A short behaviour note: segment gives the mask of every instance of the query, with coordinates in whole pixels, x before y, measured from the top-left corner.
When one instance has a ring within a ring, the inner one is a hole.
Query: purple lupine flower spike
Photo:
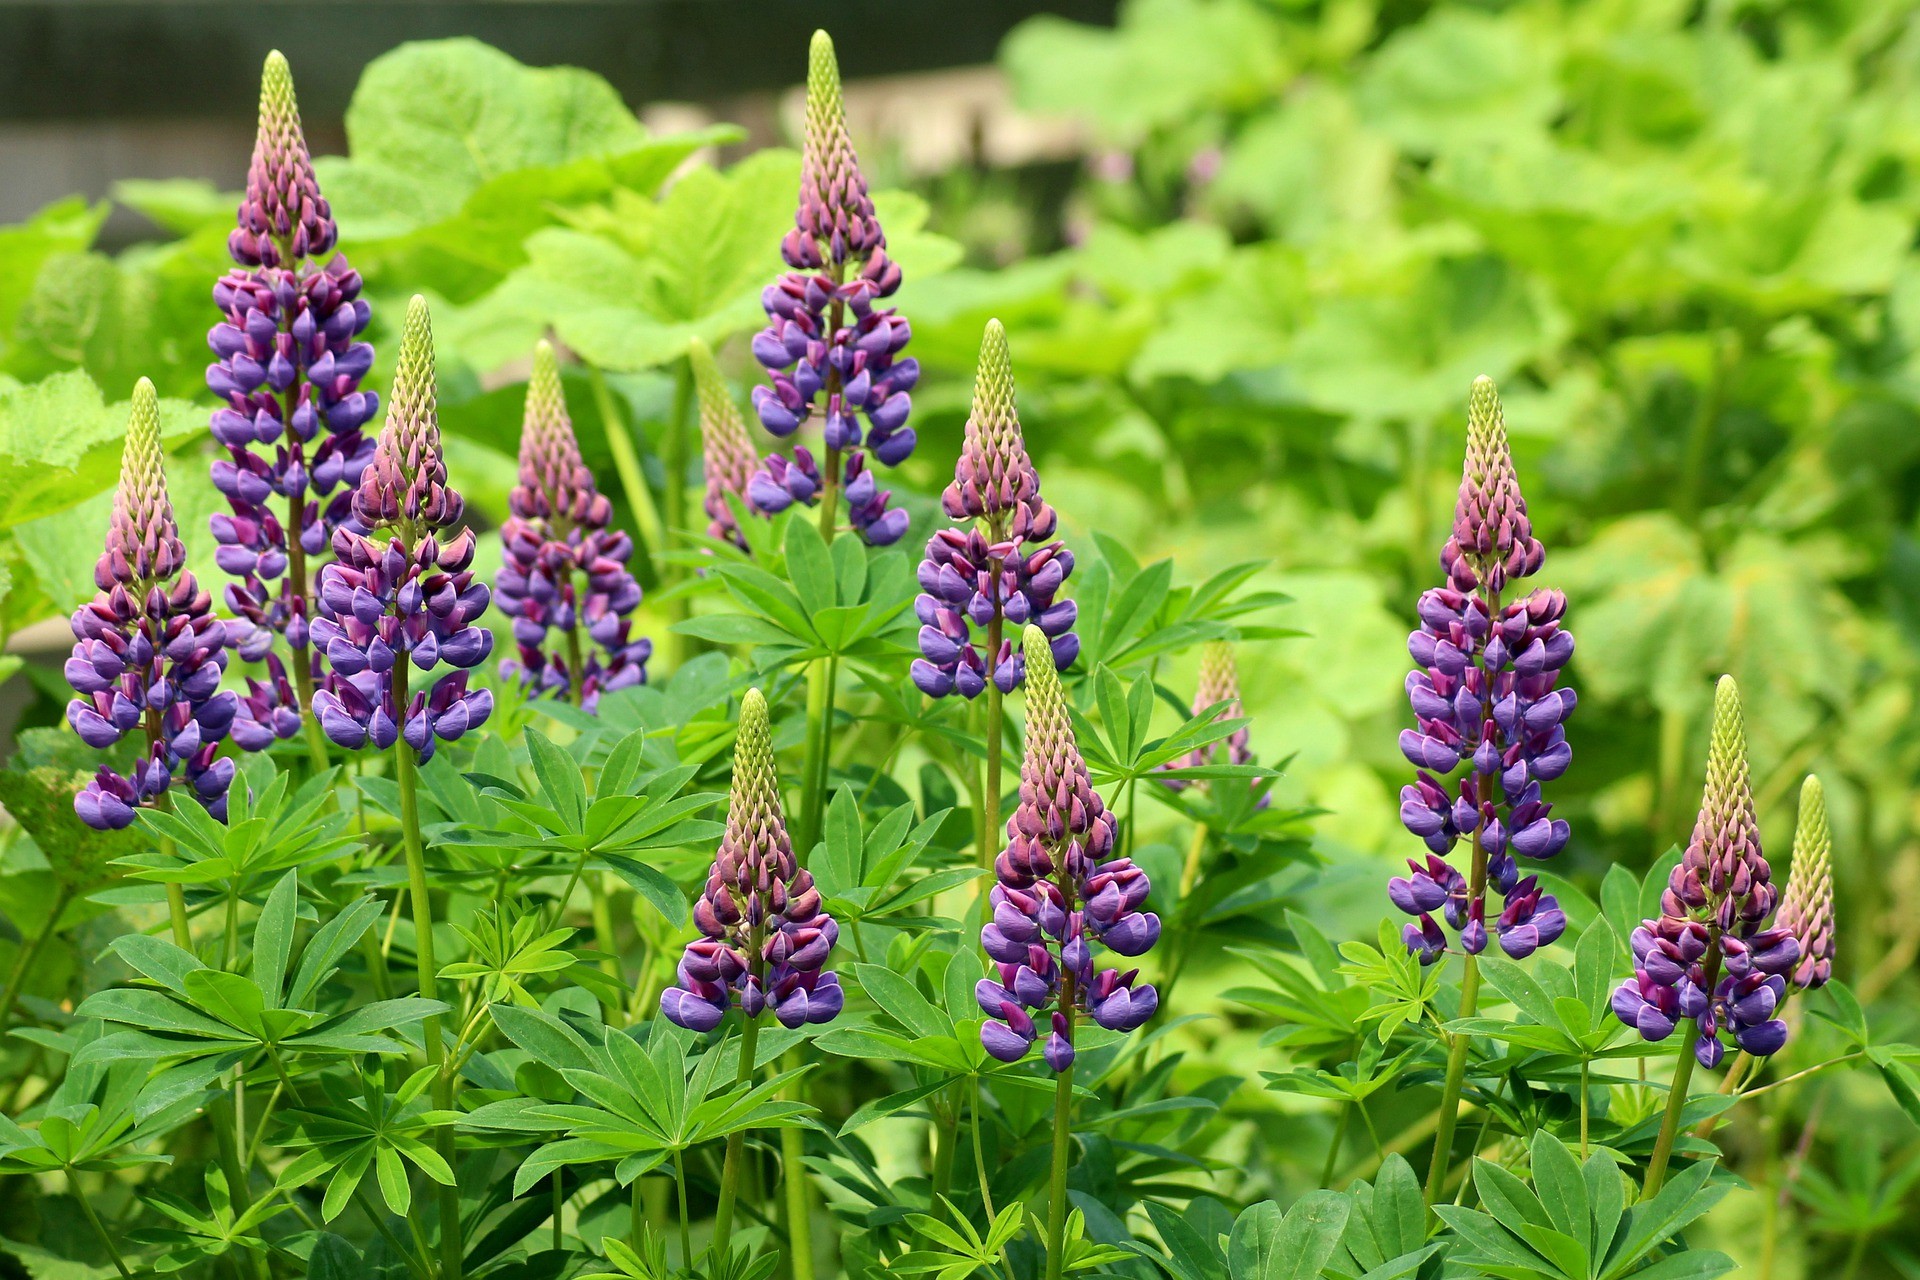
[[[136,807],[158,804],[178,773],[196,799],[223,821],[234,768],[232,759],[216,759],[217,746],[235,722],[236,695],[218,689],[227,660],[225,625],[212,614],[210,597],[185,568],[185,554],[165,482],[156,393],[151,382],[142,377],[134,392],[120,480],[102,554],[95,566],[96,597],[73,614],[71,625],[76,641],[64,673],[77,695],[67,706],[68,723],[82,740],[98,750],[110,747],[135,728],[143,729],[148,748],[129,776],[103,766],[75,797],[75,812],[98,830],[129,826]]]
[[[912,681],[924,694],[938,698],[957,691],[969,700],[981,694],[990,678],[1004,694],[1021,684],[1025,657],[1014,649],[1008,627],[1035,623],[1048,637],[1056,669],[1068,668],[1078,656],[1077,604],[1057,597],[1074,564],[1073,553],[1052,538],[1058,523],[1054,509],[1040,498],[1040,480],[1027,452],[1016,411],[1013,378],[1005,330],[998,320],[989,320],[983,340],[973,402],[954,479],[943,495],[944,510],[963,527],[935,531],[917,574],[923,592],[916,599],[921,657],[911,664]]]
[[[582,460],[566,407],[557,360],[549,342],[536,345],[520,444],[519,481],[509,495],[510,516],[502,526],[503,564],[495,582],[500,609],[512,618],[518,656],[501,662],[501,675],[522,680],[531,694],[564,697],[591,711],[605,692],[644,683],[652,643],[632,635],[632,614],[641,601],[641,588],[626,566],[634,548],[629,534],[609,527],[613,509]],[[552,632],[557,632],[561,643],[548,649]]]
[[[300,731],[298,692],[315,673],[308,632],[314,611],[309,565],[327,552],[333,531],[351,515],[351,491],[375,450],[361,430],[377,411],[378,396],[358,388],[373,363],[373,348],[358,339],[371,318],[358,275],[339,254],[319,265],[338,238],[328,205],[318,192],[285,58],[273,52],[263,72],[258,134],[247,189],[228,248],[240,267],[217,282],[213,297],[224,317],[207,335],[217,361],[207,368],[207,384],[224,403],[211,419],[212,433],[227,453],[212,466],[212,479],[231,509],[212,518],[219,566],[234,578],[224,594],[237,619],[229,625],[235,647],[249,660],[261,659],[279,634],[294,652],[294,684],[270,678],[267,697],[244,699],[239,716],[250,725],[234,738],[254,750]]]
[[[908,515],[889,506],[867,463],[867,451],[890,468],[901,464],[915,447],[915,432],[905,425],[919,371],[916,359],[898,357],[912,334],[906,318],[874,304],[898,291],[901,269],[892,261],[849,136],[833,44],[824,31],[816,31],[811,44],[800,196],[795,227],[782,240],[781,253],[790,270],[764,291],[761,299],[770,325],[753,339],[752,353],[769,371],[769,384],[755,389],[752,400],[762,425],[776,437],[791,437],[823,404],[827,466],[842,471],[831,479],[845,492],[851,526],[871,545],[890,545],[906,531]],[[796,502],[811,505],[826,487],[809,451],[797,445],[790,456],[769,455],[748,489],[759,508],[772,514]]]
[[[1803,990],[1817,989],[1830,979],[1835,946],[1831,852],[1831,838],[1822,785],[1816,776],[1808,775],[1803,784],[1787,885],[1781,900],[1778,921],[1798,942],[1801,954],[1788,976],[1790,983]]]
[[[838,939],[838,924],[822,909],[821,896],[809,872],[798,864],[787,832],[779,795],[767,704],[758,689],[749,689],[743,698],[725,831],[693,915],[701,937],[688,944],[678,969],[678,983],[661,994],[661,1013],[678,1026],[703,1033],[716,1028],[736,1001],[745,1017],[758,1018],[769,1006],[785,1027],[829,1022],[842,1011],[844,996],[835,971],[823,969]]]
[[[1739,1048],[1758,1057],[1773,1054],[1787,1041],[1787,1023],[1773,1015],[1786,995],[1787,978],[1802,955],[1800,945],[1785,924],[1769,926],[1779,901],[1761,845],[1755,817],[1739,693],[1732,677],[1722,677],[1716,689],[1711,744],[1702,805],[1689,843],[1662,896],[1660,917],[1643,922],[1630,938],[1636,973],[1614,993],[1610,1006],[1618,1017],[1650,1041],[1664,1040],[1681,1020],[1696,1019],[1695,1057],[1703,1066],[1715,1067],[1724,1057],[1723,1030]]]
[[[439,741],[452,741],[485,722],[493,707],[491,690],[468,688],[466,672],[490,656],[493,636],[477,622],[490,601],[489,589],[470,571],[476,542],[470,529],[442,542],[439,536],[461,520],[463,501],[447,483],[436,410],[431,329],[425,301],[416,295],[409,304],[387,419],[374,457],[354,490],[352,520],[332,533],[333,560],[320,570],[312,640],[331,670],[314,696],[314,710],[329,739],[350,750],[368,745],[384,750],[403,737],[425,763]],[[426,673],[443,662],[456,669],[438,678],[429,691],[410,692],[405,665]]]
[[[1401,732],[1399,747],[1418,772],[1401,793],[1402,823],[1431,850],[1425,864],[1409,861],[1410,875],[1390,881],[1389,898],[1419,921],[1404,928],[1405,944],[1427,964],[1439,959],[1443,934],[1431,913],[1439,906],[1468,954],[1478,954],[1492,937],[1516,960],[1559,938],[1567,921],[1553,894],[1540,893],[1536,877],[1520,875],[1516,857],[1542,861],[1559,853],[1569,839],[1568,823],[1551,817],[1541,786],[1564,773],[1572,758],[1563,726],[1576,705],[1576,694],[1555,685],[1573,650],[1573,637],[1563,626],[1565,595],[1545,588],[1503,604],[1503,590],[1539,570],[1544,558],[1518,487],[1497,392],[1491,380],[1481,376],[1471,389],[1466,457],[1453,530],[1439,559],[1449,584],[1424,592],[1417,607],[1421,625],[1408,642],[1416,665],[1405,683],[1418,727]],[[1471,883],[1442,859],[1462,839],[1470,842],[1484,867],[1485,885]],[[1484,889],[1490,886],[1504,901],[1488,922]],[[1447,778],[1464,763],[1469,767],[1456,786]]]
[[[1065,1070],[1074,1059],[1073,1027],[1081,1012],[1105,1029],[1126,1032],[1145,1024],[1159,1007],[1156,987],[1137,981],[1138,969],[1095,968],[1093,944],[1129,959],[1144,954],[1159,939],[1160,918],[1145,908],[1150,886],[1147,875],[1128,858],[1114,856],[1116,822],[1093,788],[1075,740],[1065,695],[1052,659],[1050,637],[1030,623],[1023,632],[1027,663],[1027,720],[1019,805],[1007,823],[1008,844],[995,862],[996,883],[989,896],[993,919],[982,929],[981,945],[995,965],[995,975],[976,984],[976,999],[989,1018],[981,1032],[984,1049],[1004,1062],[1021,1060],[1041,1034],[1040,1013],[1048,1012],[1043,1059],[1056,1072]]]
[[[706,491],[702,507],[709,520],[708,537],[727,540],[744,549],[746,545],[726,497],[735,496],[751,511],[759,510],[748,489],[760,464],[738,409],[708,345],[697,337],[689,345],[689,357],[698,393]]]

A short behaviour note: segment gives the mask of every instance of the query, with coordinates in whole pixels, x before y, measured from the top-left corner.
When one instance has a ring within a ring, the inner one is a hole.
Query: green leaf
[[[1574,1156],[1559,1140],[1545,1130],[1537,1130],[1532,1145],[1532,1167],[1535,1186],[1539,1199],[1555,1229],[1577,1243],[1583,1258],[1592,1243],[1590,1208],[1582,1171]],[[1578,1274],[1585,1275],[1584,1266]]]
[[[660,871],[636,860],[613,854],[600,854],[599,859],[647,901],[675,928],[684,928],[691,917],[685,894],[679,886]]]
[[[786,567],[796,595],[807,614],[816,615],[837,606],[838,596],[833,565],[826,543],[811,521],[795,520],[788,523],[785,544]]]
[[[587,796],[580,770],[574,759],[537,730],[530,727],[524,733],[532,767],[540,786],[542,795],[548,805],[553,808],[569,831],[577,833],[583,830]]]
[[[281,997],[291,950],[299,897],[297,871],[288,871],[269,894],[256,926],[251,972],[253,984],[263,996],[269,1008],[281,1008]]]

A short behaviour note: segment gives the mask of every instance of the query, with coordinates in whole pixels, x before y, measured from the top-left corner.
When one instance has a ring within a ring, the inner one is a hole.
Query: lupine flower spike
[[[563,697],[591,711],[605,692],[644,683],[652,642],[632,636],[632,614],[641,601],[641,588],[626,566],[634,548],[628,534],[609,527],[613,509],[582,460],[567,410],[553,347],[544,341],[536,345],[519,450],[519,481],[509,496],[510,514],[501,531],[505,558],[495,583],[502,612],[512,617],[517,656],[501,662],[501,675],[520,679],[531,694]],[[561,643],[549,649],[555,631]]]
[[[1095,968],[1093,945],[1129,959],[1146,953],[1159,938],[1160,918],[1145,908],[1150,886],[1149,877],[1128,858],[1114,856],[1116,822],[1092,787],[1074,736],[1065,695],[1052,659],[1050,637],[1030,623],[1022,633],[1027,654],[1027,722],[1019,804],[1007,824],[1008,844],[995,862],[996,883],[991,893],[992,920],[982,930],[981,942],[998,973],[977,983],[976,998],[988,1018],[981,1031],[983,1047],[1000,1061],[1020,1061],[1044,1031],[1036,1015],[1047,1015],[1043,1059],[1058,1073],[1074,1062],[1074,1018],[1083,1012],[1101,1027],[1126,1033],[1146,1023],[1159,1006],[1157,989],[1138,980],[1138,969]]]
[[[709,520],[708,537],[730,541],[744,549],[745,542],[737,526],[733,511],[726,498],[736,496],[751,512],[758,510],[749,493],[750,480],[759,464],[741,414],[707,344],[696,338],[689,345],[689,357],[698,393],[706,491],[702,507]]]
[[[705,887],[694,908],[694,922],[702,936],[687,945],[678,969],[678,984],[662,993],[661,1012],[677,1026],[703,1032],[716,1028],[736,1001],[745,1017],[757,1018],[769,1007],[787,1028],[829,1022],[842,1011],[844,996],[835,972],[823,969],[838,939],[839,925],[822,909],[821,896],[809,872],[799,866],[790,842],[780,800],[767,705],[760,691],[751,688],[743,699],[725,830]]]
[[[1200,670],[1191,711],[1196,717],[1220,706],[1220,719],[1241,719],[1244,715],[1238,683],[1237,668],[1231,643],[1222,640],[1208,642],[1203,646]],[[1234,765],[1252,764],[1249,729],[1241,727],[1225,739],[1227,762]],[[1169,763],[1166,768],[1198,768],[1211,764],[1220,751],[1221,744],[1216,742],[1197,747],[1184,758]],[[1176,790],[1192,785],[1188,779],[1168,779],[1166,785]],[[1263,796],[1260,807],[1265,807],[1267,799]]]
[[[1830,978],[1835,946],[1830,832],[1822,785],[1816,776],[1808,776],[1803,784],[1788,881],[1779,909],[1778,924],[1795,937],[1801,953],[1787,979],[1802,991],[1822,987]]]
[[[1418,727],[1401,732],[1400,747],[1419,772],[1401,794],[1401,820],[1430,850],[1424,862],[1409,860],[1409,875],[1391,880],[1388,893],[1395,906],[1419,919],[1404,929],[1406,945],[1427,964],[1440,958],[1447,936],[1432,913],[1440,912],[1469,956],[1485,950],[1491,931],[1507,955],[1520,959],[1561,936],[1567,921],[1554,896],[1542,892],[1537,876],[1520,874],[1517,857],[1543,861],[1559,853],[1569,839],[1568,823],[1551,817],[1540,787],[1565,773],[1571,755],[1563,726],[1577,703],[1573,690],[1554,687],[1574,648],[1573,636],[1563,628],[1565,595],[1543,588],[1503,605],[1503,591],[1541,568],[1545,553],[1533,533],[1513,465],[1497,391],[1483,376],[1472,385],[1466,458],[1452,533],[1439,559],[1449,583],[1423,593],[1409,648],[1417,667],[1405,682]],[[1484,876],[1471,878],[1443,859],[1459,840],[1469,842]],[[1489,885],[1505,904],[1489,923],[1484,896]],[[1464,763],[1469,767],[1456,786],[1446,778]]]
[[[212,478],[231,508],[211,520],[220,568],[234,577],[225,598],[239,620],[229,624],[242,657],[268,661],[268,681],[253,683],[233,735],[250,751],[294,735],[301,727],[299,696],[314,676],[308,631],[314,612],[308,562],[326,553],[333,532],[351,515],[351,494],[375,449],[361,429],[377,412],[378,396],[358,388],[373,363],[373,347],[357,339],[371,319],[359,277],[337,253],[319,265],[334,247],[338,234],[328,204],[320,194],[304,139],[287,61],[277,52],[269,54],[263,74],[259,127],[246,193],[228,246],[237,267],[215,284],[214,301],[225,317],[207,336],[217,361],[207,369],[207,385],[224,403],[211,419],[212,434],[227,454],[212,465]],[[270,648],[278,634],[293,652],[294,683]]]
[[[955,476],[942,497],[947,515],[964,525],[935,532],[917,572],[922,592],[916,599],[921,654],[910,669],[915,686],[932,698],[958,692],[969,700],[979,695],[990,678],[1004,694],[1023,680],[1025,661],[1004,626],[1034,624],[1046,635],[1056,670],[1068,668],[1078,656],[1077,604],[1057,597],[1074,564],[1073,553],[1052,538],[1058,523],[1056,511],[1040,497],[1040,481],[1026,449],[1017,414],[1007,337],[999,321],[990,320],[983,339],[973,401]]]
[[[878,488],[865,451],[889,467],[900,465],[913,451],[916,435],[906,424],[918,361],[897,358],[912,332],[904,317],[874,304],[898,291],[901,269],[892,261],[849,135],[833,45],[825,32],[815,32],[810,52],[801,185],[795,228],[782,239],[781,254],[790,269],[761,295],[770,325],[753,339],[753,354],[769,371],[770,385],[755,388],[752,401],[764,428],[786,439],[824,405],[825,474],[806,446],[795,444],[789,456],[769,455],[748,488],[757,507],[772,514],[794,503],[829,502],[828,520],[838,520],[836,489],[844,489],[850,523],[871,545],[892,544],[907,530],[907,513],[887,508],[889,493]]]
[[[1753,804],[1739,694],[1732,677],[1722,677],[1716,690],[1711,745],[1702,805],[1689,843],[1661,898],[1661,915],[1635,930],[1630,941],[1637,973],[1616,990],[1611,1003],[1616,1015],[1650,1041],[1664,1040],[1682,1019],[1698,1020],[1693,1053],[1702,1066],[1715,1067],[1725,1054],[1720,1033],[1727,1032],[1739,1048],[1758,1057],[1778,1052],[1787,1039],[1787,1024],[1774,1016],[1801,951],[1790,930],[1770,924],[1780,899],[1762,850]]]
[[[94,573],[98,594],[71,617],[76,643],[64,671],[77,696],[67,706],[68,723],[87,745],[106,750],[136,728],[143,730],[147,747],[129,777],[103,766],[75,797],[75,813],[91,827],[116,830],[130,825],[136,808],[161,803],[178,773],[207,810],[224,820],[234,761],[215,756],[237,713],[236,696],[218,689],[227,660],[225,625],[212,614],[210,597],[185,568],[185,553],[165,483],[156,393],[143,377],[134,392],[119,484],[105,542]]]
[[[476,539],[468,528],[442,543],[440,535],[461,522],[464,501],[448,484],[436,412],[432,339],[426,302],[416,295],[409,304],[388,414],[375,457],[352,494],[352,520],[332,532],[334,560],[320,570],[313,639],[331,670],[313,702],[327,737],[348,750],[368,745],[384,750],[403,738],[424,764],[440,741],[453,741],[485,721],[492,711],[492,691],[468,688],[467,672],[490,656],[493,637],[478,621],[490,601],[489,589],[471,571]],[[409,694],[408,663],[424,674],[444,663],[456,669],[436,679],[430,691]]]

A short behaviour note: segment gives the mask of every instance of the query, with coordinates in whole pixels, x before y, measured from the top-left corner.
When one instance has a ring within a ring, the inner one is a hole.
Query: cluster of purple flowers
[[[329,206],[318,190],[284,57],[270,54],[263,77],[259,129],[246,192],[228,248],[239,266],[214,287],[214,300],[225,318],[207,336],[217,360],[207,370],[207,384],[225,403],[211,418],[212,435],[228,452],[212,466],[212,478],[231,508],[211,520],[220,568],[235,578],[226,591],[237,649],[251,661],[266,656],[276,634],[284,636],[294,655],[296,680],[304,684],[314,671],[309,646],[313,610],[307,561],[326,552],[334,532],[351,518],[351,494],[375,452],[362,430],[378,410],[378,394],[359,389],[373,362],[373,347],[358,339],[371,318],[358,275],[339,254],[319,265],[338,237]],[[300,707],[295,687],[275,674],[242,702],[235,741],[253,751],[300,731]],[[272,503],[285,502],[284,518]]]
[[[512,622],[518,657],[502,661],[502,675],[520,678],[532,693],[566,697],[591,711],[602,693],[644,683],[652,642],[632,635],[632,614],[641,601],[641,588],[626,566],[634,547],[627,533],[610,527],[612,507],[583,462],[565,405],[557,362],[550,344],[543,341],[536,348],[520,446],[518,483],[509,496],[510,515],[501,530],[505,558],[496,580],[498,604]],[[548,652],[549,631],[559,631],[565,642],[558,651]],[[583,654],[582,630],[595,648]]]
[[[1788,928],[1769,925],[1780,899],[1760,844],[1754,811],[1739,694],[1732,677],[1723,677],[1716,690],[1713,730],[1703,802],[1688,846],[1662,895],[1660,917],[1645,921],[1631,936],[1636,975],[1617,988],[1610,1005],[1617,1016],[1651,1042],[1665,1039],[1682,1019],[1696,1022],[1695,1057],[1704,1066],[1714,1068],[1724,1057],[1723,1031],[1739,1049],[1756,1056],[1772,1055],[1786,1043],[1788,1027],[1775,1013],[1787,995],[1787,978],[1801,957],[1801,946]]]
[[[215,759],[218,745],[236,719],[236,695],[218,689],[227,660],[226,625],[212,615],[210,596],[185,569],[185,555],[165,483],[157,398],[152,383],[142,378],[134,393],[119,485],[102,555],[95,567],[96,597],[73,614],[71,625],[76,641],[64,673],[77,695],[66,708],[69,725],[91,748],[106,749],[137,728],[144,730],[146,750],[127,776],[103,765],[75,798],[75,812],[91,827],[117,830],[131,824],[136,807],[160,803],[179,773],[196,799],[223,820],[235,766],[231,759]]]
[[[755,388],[752,401],[763,426],[778,438],[790,437],[810,418],[824,395],[824,436],[828,474],[824,475],[809,449],[796,444],[790,457],[770,455],[747,489],[754,505],[769,513],[844,491],[852,526],[871,545],[890,545],[907,530],[908,514],[888,507],[889,492],[879,489],[865,450],[891,468],[906,459],[915,447],[915,433],[906,425],[918,361],[898,358],[912,334],[907,319],[875,303],[898,291],[901,269],[891,259],[848,133],[833,46],[823,31],[815,33],[810,53],[805,140],[796,227],[782,239],[781,256],[791,270],[766,288],[761,299],[770,323],[752,342],[753,355],[769,370],[770,385]]]
[[[1490,937],[1484,895],[1489,885],[1504,901],[1490,929],[1508,955],[1520,959],[1558,938],[1567,926],[1564,913],[1534,875],[1521,876],[1516,856],[1543,861],[1564,849],[1570,832],[1542,798],[1541,784],[1562,776],[1572,759],[1563,726],[1577,704],[1573,691],[1554,687],[1575,646],[1564,626],[1565,596],[1543,589],[1502,605],[1503,588],[1539,570],[1545,553],[1532,531],[1511,458],[1498,398],[1490,379],[1479,378],[1472,389],[1467,454],[1452,534],[1440,558],[1450,584],[1423,593],[1409,651],[1418,667],[1406,681],[1418,727],[1401,732],[1401,751],[1420,772],[1401,792],[1401,820],[1431,851],[1424,862],[1409,860],[1409,876],[1392,878],[1388,895],[1397,907],[1419,919],[1404,929],[1405,944],[1427,964],[1439,959],[1447,943],[1435,911],[1459,934],[1462,949],[1470,955],[1484,951]],[[1475,869],[1469,877],[1443,859],[1461,839],[1472,842]],[[1455,790],[1445,779],[1464,762],[1470,766]]]
[[[1005,626],[1036,625],[1047,637],[1055,668],[1068,668],[1078,657],[1077,604],[1057,597],[1074,564],[1073,553],[1053,538],[1058,523],[1056,511],[1040,497],[1040,481],[1026,449],[1016,411],[1010,357],[1004,327],[989,320],[983,341],[972,408],[953,482],[946,488],[942,502],[949,517],[966,525],[934,532],[917,573],[922,592],[915,601],[921,656],[910,667],[914,684],[929,697],[978,697],[990,679],[1002,693],[1010,692],[1024,680],[1025,656],[1013,646]]]
[[[736,1000],[746,1018],[757,1018],[770,1006],[779,1022],[790,1028],[828,1022],[840,1013],[845,999],[835,971],[823,969],[839,936],[838,924],[823,910],[821,896],[809,872],[799,866],[788,835],[779,796],[767,703],[756,688],[743,697],[725,833],[693,916],[701,937],[687,945],[678,969],[678,984],[662,993],[661,1012],[676,1025],[702,1033],[716,1028]]]
[[[493,710],[490,690],[467,688],[467,673],[490,655],[493,637],[477,621],[489,604],[490,590],[470,572],[476,543],[469,529],[442,543],[436,535],[461,521],[463,500],[447,483],[437,420],[431,331],[425,301],[416,296],[409,305],[388,417],[374,457],[353,494],[353,520],[332,533],[334,560],[321,568],[313,640],[331,670],[314,698],[314,710],[328,738],[349,750],[369,744],[384,750],[402,739],[426,761],[438,740],[452,741],[484,722]],[[455,668],[426,691],[409,694],[408,664],[426,673],[442,662]]]
[[[1042,1057],[1055,1072],[1064,1071],[1074,1062],[1074,1018],[1082,1010],[1103,1028],[1126,1033],[1144,1024],[1159,1007],[1156,987],[1137,981],[1139,970],[1095,969],[1092,944],[1129,958],[1142,955],[1159,940],[1160,918],[1144,909],[1151,886],[1147,875],[1127,857],[1114,857],[1116,822],[1091,784],[1076,744],[1063,690],[1051,657],[1049,637],[1029,623],[1023,634],[1029,654],[1026,737],[1018,807],[1007,823],[1008,844],[995,860],[996,883],[990,894],[992,920],[982,929],[981,942],[998,973],[977,983],[976,1000],[989,1019],[981,1030],[983,1047],[998,1060],[1013,1062],[1024,1058],[1041,1032],[1034,1014],[1053,1006]]]

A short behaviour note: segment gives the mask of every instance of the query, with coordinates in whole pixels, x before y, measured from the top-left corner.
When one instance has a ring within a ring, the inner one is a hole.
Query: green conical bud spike
[[[544,519],[565,522],[547,529],[549,536],[566,537],[567,525],[602,528],[611,517],[611,504],[601,497],[582,458],[566,405],[558,361],[552,345],[544,340],[536,344],[528,387],[519,452],[518,483],[510,495],[510,510],[521,519]]]
[[[565,402],[558,362],[551,343],[543,339],[535,345],[522,430],[548,432],[558,429],[572,432]]]
[[[1705,909],[1720,930],[1748,937],[1774,914],[1778,899],[1762,849],[1755,814],[1740,698],[1737,686],[1731,676],[1723,676],[1716,687],[1710,748],[1701,808],[1675,883],[1683,887],[1682,901],[1687,910]]]
[[[1050,640],[1038,626],[1030,623],[1022,631],[1027,716],[1026,729],[1029,757],[1056,758],[1070,755],[1078,762],[1077,746],[1063,688],[1052,654]]]
[[[1813,988],[1824,984],[1830,975],[1835,945],[1831,859],[1831,836],[1823,789],[1817,777],[1810,774],[1803,782],[1788,882],[1779,911],[1779,924],[1793,934],[1800,946],[1801,955],[1789,977],[1800,988]]]
[[[1237,676],[1237,669],[1231,643],[1223,640],[1208,641],[1203,648],[1200,671],[1193,710],[1198,713],[1224,703],[1237,705],[1240,697]]]
[[[1440,558],[1456,589],[1469,590],[1484,582],[1497,592],[1509,581],[1527,576],[1538,570],[1545,554],[1533,533],[1511,454],[1500,398],[1493,380],[1483,375],[1475,379],[1470,392],[1467,447],[1451,537]]]
[[[184,565],[184,552],[166,485],[160,430],[158,398],[153,384],[143,376],[135,385],[123,450],[121,474],[102,555],[95,565],[96,586],[107,591],[117,582],[140,594],[155,583],[171,580]]]
[[[754,867],[768,868],[784,882],[792,879],[796,869],[784,818],[772,745],[768,706],[759,689],[748,689],[742,701],[725,833],[721,849],[723,863],[730,854],[741,871]]]
[[[273,50],[268,53],[263,67],[259,105],[259,143],[275,156],[288,156],[297,148],[304,151],[305,145],[290,65],[281,51]]]
[[[759,463],[741,413],[707,343],[695,337],[689,345],[689,358],[697,389],[706,492],[703,508],[712,522],[708,531],[714,537],[730,537],[735,529],[734,517],[724,495],[732,494],[747,502],[747,486]]]
[[[1038,497],[1039,479],[1027,452],[1017,413],[1014,380],[1006,330],[998,319],[990,319],[983,334],[971,413],[965,425],[963,443],[953,482],[943,494],[943,505],[951,517],[986,516],[995,520]],[[1044,506],[1035,502],[1032,514],[1037,516]],[[996,537],[1005,533],[996,525]]]
[[[825,144],[835,132],[845,132],[845,110],[839,68],[832,40],[825,30],[816,30],[811,39],[807,83],[805,133],[808,146]]]
[[[1743,808],[1751,810],[1752,798],[1743,713],[1737,684],[1731,676],[1722,676],[1716,686],[1703,808],[1733,817]]]
[[[423,532],[457,523],[464,507],[459,496],[448,487],[437,417],[434,353],[430,318],[425,298],[415,294],[407,310],[386,420],[372,462],[363,473],[353,501],[357,517],[369,530],[405,522],[403,533],[409,542]]]
[[[435,364],[430,314],[425,298],[416,294],[410,300],[404,322],[401,344],[391,388],[391,403],[388,413],[386,434],[397,437],[405,456],[410,456],[426,441],[438,451],[438,435]]]

